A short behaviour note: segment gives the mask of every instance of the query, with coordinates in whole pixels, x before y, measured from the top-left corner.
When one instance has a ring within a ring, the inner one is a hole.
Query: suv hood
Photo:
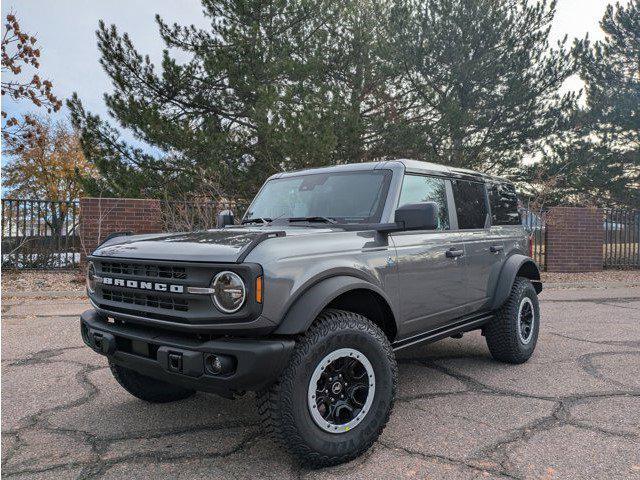
[[[93,256],[136,259],[234,263],[245,256],[261,240],[265,240],[264,234],[270,234],[274,236],[278,231],[288,236],[323,233],[328,233],[337,230],[329,228],[317,228],[291,227],[279,228],[272,226],[264,227],[241,227],[189,232],[162,234],[152,234],[114,237],[101,245],[94,251]]]

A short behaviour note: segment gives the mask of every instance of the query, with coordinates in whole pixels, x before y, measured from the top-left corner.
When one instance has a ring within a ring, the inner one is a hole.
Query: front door
[[[397,251],[400,305],[402,318],[401,335],[408,336],[437,328],[451,319],[459,316],[464,303],[461,296],[464,289],[465,277],[465,266],[464,245],[457,233],[451,231],[451,212],[448,206],[451,195],[451,186],[449,180],[437,177],[407,174],[404,178],[398,206],[410,203],[433,201],[439,204],[439,224],[437,230],[400,232],[390,235]]]

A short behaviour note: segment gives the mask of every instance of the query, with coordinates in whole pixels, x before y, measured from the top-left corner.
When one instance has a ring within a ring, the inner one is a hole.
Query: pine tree
[[[337,141],[332,163],[345,163],[377,160],[394,157],[412,156],[412,145],[402,132],[408,132],[405,115],[410,111],[408,91],[396,88],[403,74],[394,56],[390,18],[393,2],[386,0],[349,0],[342,3],[337,15],[332,17],[326,27],[328,36],[320,62],[322,71],[318,81],[328,87],[332,101],[331,108],[334,113],[332,129]]]
[[[560,95],[557,91],[574,70],[563,41],[555,49],[549,45],[549,32],[555,11],[555,1],[534,3],[520,0],[401,0],[393,11],[393,19],[396,56],[405,73],[401,87],[409,90],[414,108],[410,111],[408,120],[413,128],[421,159],[455,166],[506,174],[516,170],[525,154],[531,154],[538,142],[558,129],[576,98],[573,94]]]
[[[335,140],[326,117],[332,115],[325,88],[310,84],[322,50],[323,26],[333,13],[329,3],[311,0],[237,1],[203,0],[204,13],[212,22],[209,30],[167,24],[158,16],[160,34],[166,46],[159,72],[149,59],[138,52],[128,36],[101,22],[97,34],[102,66],[113,82],[115,92],[105,95],[106,106],[122,128],[130,130],[137,139],[149,145],[158,155],[131,146],[121,140],[117,129],[83,109],[80,99],[75,95],[69,104],[74,122],[83,130],[83,144],[87,157],[100,169],[101,179],[90,181],[88,187],[96,195],[158,196],[165,193],[181,195],[194,189],[205,179],[223,196],[234,197],[251,194],[267,176],[280,170],[324,164],[334,148]],[[183,64],[171,57],[169,49],[178,49],[191,58]]]
[[[184,196],[187,192],[207,190],[219,196],[236,199],[251,197],[261,183],[273,172],[344,163],[395,158],[414,158],[508,174],[540,139],[557,130],[575,97],[556,93],[573,68],[563,47],[550,48],[547,37],[555,6],[544,2],[531,6],[523,0],[346,0],[338,3],[331,0],[245,0],[203,0],[204,13],[212,24],[206,29],[169,25],[158,17],[159,31],[167,49],[159,67],[137,51],[128,36],[101,22],[97,33],[102,65],[114,85],[113,92],[104,96],[110,115],[149,148],[139,149],[122,140],[118,129],[84,109],[77,95],[69,103],[74,123],[83,130],[82,143],[87,158],[98,167],[100,177],[85,180],[91,194],[124,196]],[[168,52],[177,50],[190,60],[180,63]]]
[[[576,42],[572,52],[580,66],[580,75],[585,84],[585,106],[575,112],[571,128],[556,139],[543,162],[534,167],[534,175],[554,179],[554,187],[550,192],[548,201],[552,203],[569,203],[593,205],[624,205],[634,208],[640,208],[640,0],[633,0],[627,5],[608,6],[600,24],[605,36],[605,40],[592,43],[588,38]]]

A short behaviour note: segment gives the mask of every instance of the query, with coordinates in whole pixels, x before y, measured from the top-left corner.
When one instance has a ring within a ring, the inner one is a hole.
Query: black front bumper
[[[261,339],[225,338],[203,341],[193,336],[147,328],[136,325],[109,322],[94,310],[87,310],[81,316],[81,332],[84,343],[96,352],[106,356],[114,363],[154,378],[190,389],[212,392],[228,397],[249,390],[259,390],[276,380],[286,364],[293,348],[295,341],[287,339]],[[222,356],[232,360],[233,368],[228,373],[214,374],[208,366],[212,355]]]

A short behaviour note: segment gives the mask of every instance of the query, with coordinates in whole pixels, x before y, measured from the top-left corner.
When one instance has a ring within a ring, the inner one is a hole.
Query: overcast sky
[[[99,18],[110,24],[116,24],[120,32],[128,32],[139,52],[149,54],[153,60],[159,59],[163,46],[158,34],[154,16],[158,12],[166,21],[206,26],[199,0],[47,0],[3,0],[2,5],[2,18],[11,11],[16,12],[23,31],[36,35],[41,46],[41,76],[53,80],[54,92],[59,98],[67,98],[76,90],[87,109],[104,116],[106,112],[102,98],[104,92],[110,90],[110,84],[99,63],[95,34]],[[588,34],[595,39],[603,38],[598,24],[609,1],[605,0],[558,0],[557,13],[552,31],[554,41],[567,34],[570,40]],[[11,114],[20,113],[33,108],[26,102],[18,104],[8,101],[3,104],[3,109]],[[574,78],[568,85],[573,88],[580,88],[580,81]]]

